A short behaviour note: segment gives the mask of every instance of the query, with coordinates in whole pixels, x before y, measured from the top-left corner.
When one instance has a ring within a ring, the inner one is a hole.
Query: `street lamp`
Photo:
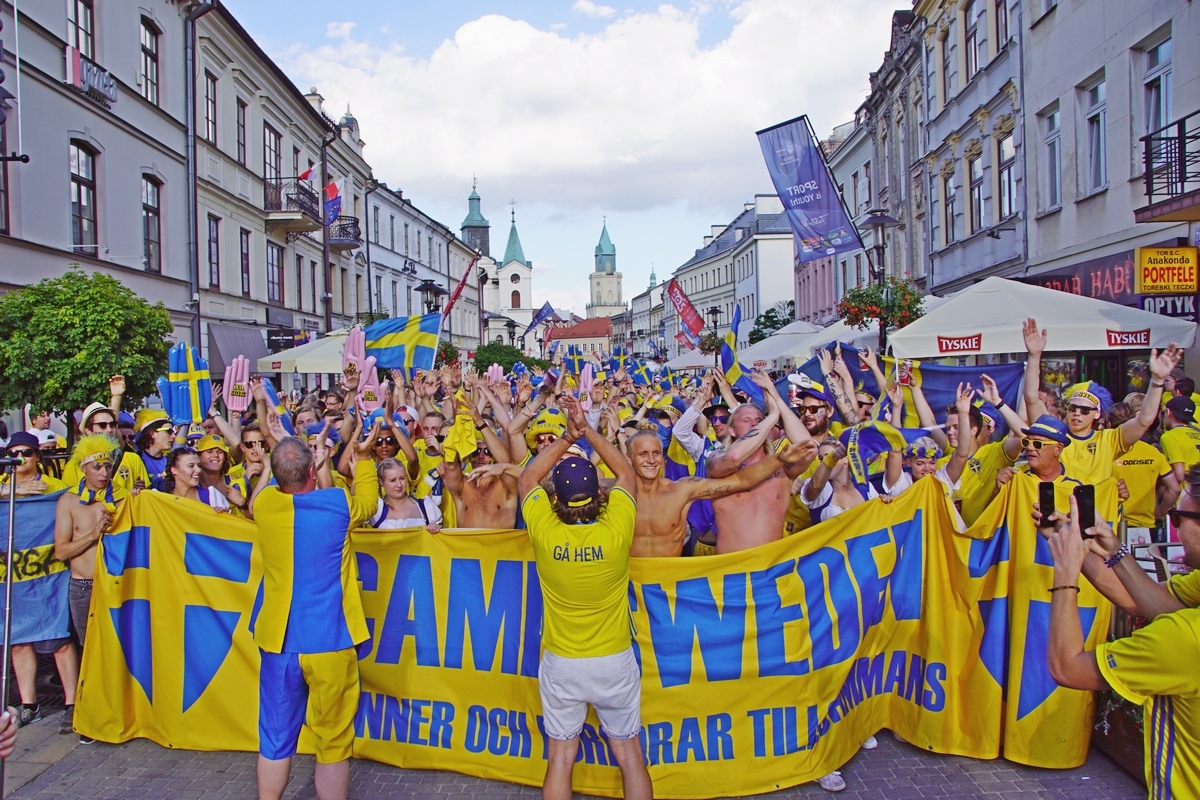
[[[440,310],[442,296],[449,294],[446,290],[431,280],[425,279],[415,288],[420,296],[426,314],[431,314]]]
[[[536,337],[536,341],[538,346],[539,358],[544,358],[544,338],[540,335]]]
[[[519,348],[524,355],[526,348],[526,337],[523,335],[518,338]]]
[[[706,312],[710,319],[714,341],[717,337],[717,331],[719,319],[722,313],[722,309],[716,306],[708,308]],[[720,347],[718,346],[714,351],[714,365],[719,367],[719,363]]]
[[[508,332],[509,345],[514,347],[515,331],[517,327],[517,323],[510,319],[504,325]]]
[[[882,290],[883,296],[883,306],[885,311],[890,308],[891,300],[890,291],[885,285],[886,272],[884,259],[886,246],[884,235],[886,229],[901,224],[900,220],[888,215],[884,209],[875,208],[868,211],[868,216],[861,224],[871,229],[873,237],[873,248],[875,255],[872,276]],[[885,353],[887,325],[885,318],[880,318],[879,323],[879,347],[881,356]]]

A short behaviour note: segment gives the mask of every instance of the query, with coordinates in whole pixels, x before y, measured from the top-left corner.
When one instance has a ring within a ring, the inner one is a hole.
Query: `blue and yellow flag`
[[[623,346],[615,346],[609,360],[610,368],[615,372],[628,366],[630,359]]]
[[[635,385],[646,386],[650,386],[652,382],[652,377],[648,365],[643,361],[635,359],[631,359],[631,363],[632,367],[629,373],[632,378]]]
[[[740,303],[735,306],[731,329],[721,344],[720,355],[721,365],[729,384],[743,392],[753,401],[761,407],[764,403],[763,390],[751,381],[748,369],[744,368],[737,360],[737,334],[741,319]]]
[[[68,599],[69,574],[66,563],[54,557],[54,533],[57,502],[63,491],[50,494],[18,499],[15,507],[14,577],[12,589],[13,605],[11,640],[13,644],[23,644],[70,637]],[[3,593],[0,591],[0,632],[3,625]],[[5,578],[3,560],[0,560],[0,578]]]
[[[923,436],[928,435],[928,431],[921,429],[907,429],[899,428],[883,421],[873,420],[848,427],[840,434],[839,439],[846,447],[848,460],[854,485],[864,497],[868,496],[868,486],[870,476],[869,463],[880,455],[896,450],[902,450],[905,445]]]
[[[564,356],[563,363],[568,373],[572,375],[580,375],[585,363],[585,357],[581,347],[573,344],[568,346],[568,350]]]
[[[205,419],[212,404],[212,387],[207,361],[201,357],[197,349],[180,342],[170,349],[168,357],[168,377],[158,379],[157,386],[165,409],[174,424],[200,423]]]
[[[267,405],[275,411],[288,434],[295,435],[296,432],[293,425],[289,411],[277,392],[271,379],[264,377],[262,383],[263,388],[267,398]]]
[[[438,346],[442,316],[439,312],[420,316],[401,317],[375,321],[364,330],[366,355],[375,357],[377,367],[387,369],[403,369],[411,380],[417,370],[433,370]]]
[[[1000,395],[1010,407],[1016,408],[1019,402],[1024,370],[1024,363],[996,364],[972,366],[945,365],[932,362],[901,361],[898,366],[895,359],[888,357],[883,359],[883,367],[889,376],[899,371],[902,375],[907,373],[910,384],[920,386],[930,407],[939,421],[943,420],[947,408],[955,402],[957,388],[960,383],[970,383],[974,389],[982,389],[981,375],[986,374],[995,381]],[[910,387],[906,386],[903,391],[905,396],[903,425],[912,427],[919,424],[917,418]],[[989,404],[984,404],[980,411],[1001,421],[996,430],[1003,432],[1005,428],[1001,415]]]

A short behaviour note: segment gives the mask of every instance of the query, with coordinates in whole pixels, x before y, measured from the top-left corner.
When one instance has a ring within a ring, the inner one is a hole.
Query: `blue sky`
[[[349,104],[357,118],[375,176],[454,229],[462,222],[473,175],[477,176],[485,214],[492,223],[492,250],[502,252],[508,231],[509,201],[516,201],[517,223],[526,255],[534,264],[534,300],[583,313],[593,252],[605,215],[618,255],[618,268],[624,275],[625,301],[645,288],[652,266],[661,281],[691,256],[712,224],[727,223],[754,194],[772,191],[753,131],[806,112],[820,135],[849,118],[865,97],[869,71],[879,68],[886,46],[894,0],[684,0],[673,3],[559,2],[386,2],[371,0],[343,4],[298,0],[285,4],[255,0],[224,0],[246,28],[303,90],[316,84],[335,119]]]

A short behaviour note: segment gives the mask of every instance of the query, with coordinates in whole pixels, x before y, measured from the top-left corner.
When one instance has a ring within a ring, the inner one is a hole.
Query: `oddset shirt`
[[[628,597],[630,553],[635,527],[636,503],[628,492],[618,487],[611,489],[608,501],[595,522],[573,526],[560,520],[546,491],[539,486],[527,495],[522,505],[522,511],[533,546],[544,603],[542,642],[547,651],[565,658],[589,658],[617,654],[631,646],[632,626]]]

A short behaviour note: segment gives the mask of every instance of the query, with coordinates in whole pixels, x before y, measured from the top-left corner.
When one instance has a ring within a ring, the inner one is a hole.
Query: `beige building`
[[[589,276],[589,301],[586,308],[587,318],[609,317],[627,310],[622,298],[622,274],[616,271],[616,250],[609,236],[605,222],[599,241],[594,250],[595,268]]]
[[[613,329],[612,322],[608,317],[596,317],[582,320],[572,325],[561,327],[549,327],[546,332],[546,349],[556,340],[560,342],[554,361],[561,363],[570,345],[581,348],[583,353],[590,358],[594,355],[611,354]]]

